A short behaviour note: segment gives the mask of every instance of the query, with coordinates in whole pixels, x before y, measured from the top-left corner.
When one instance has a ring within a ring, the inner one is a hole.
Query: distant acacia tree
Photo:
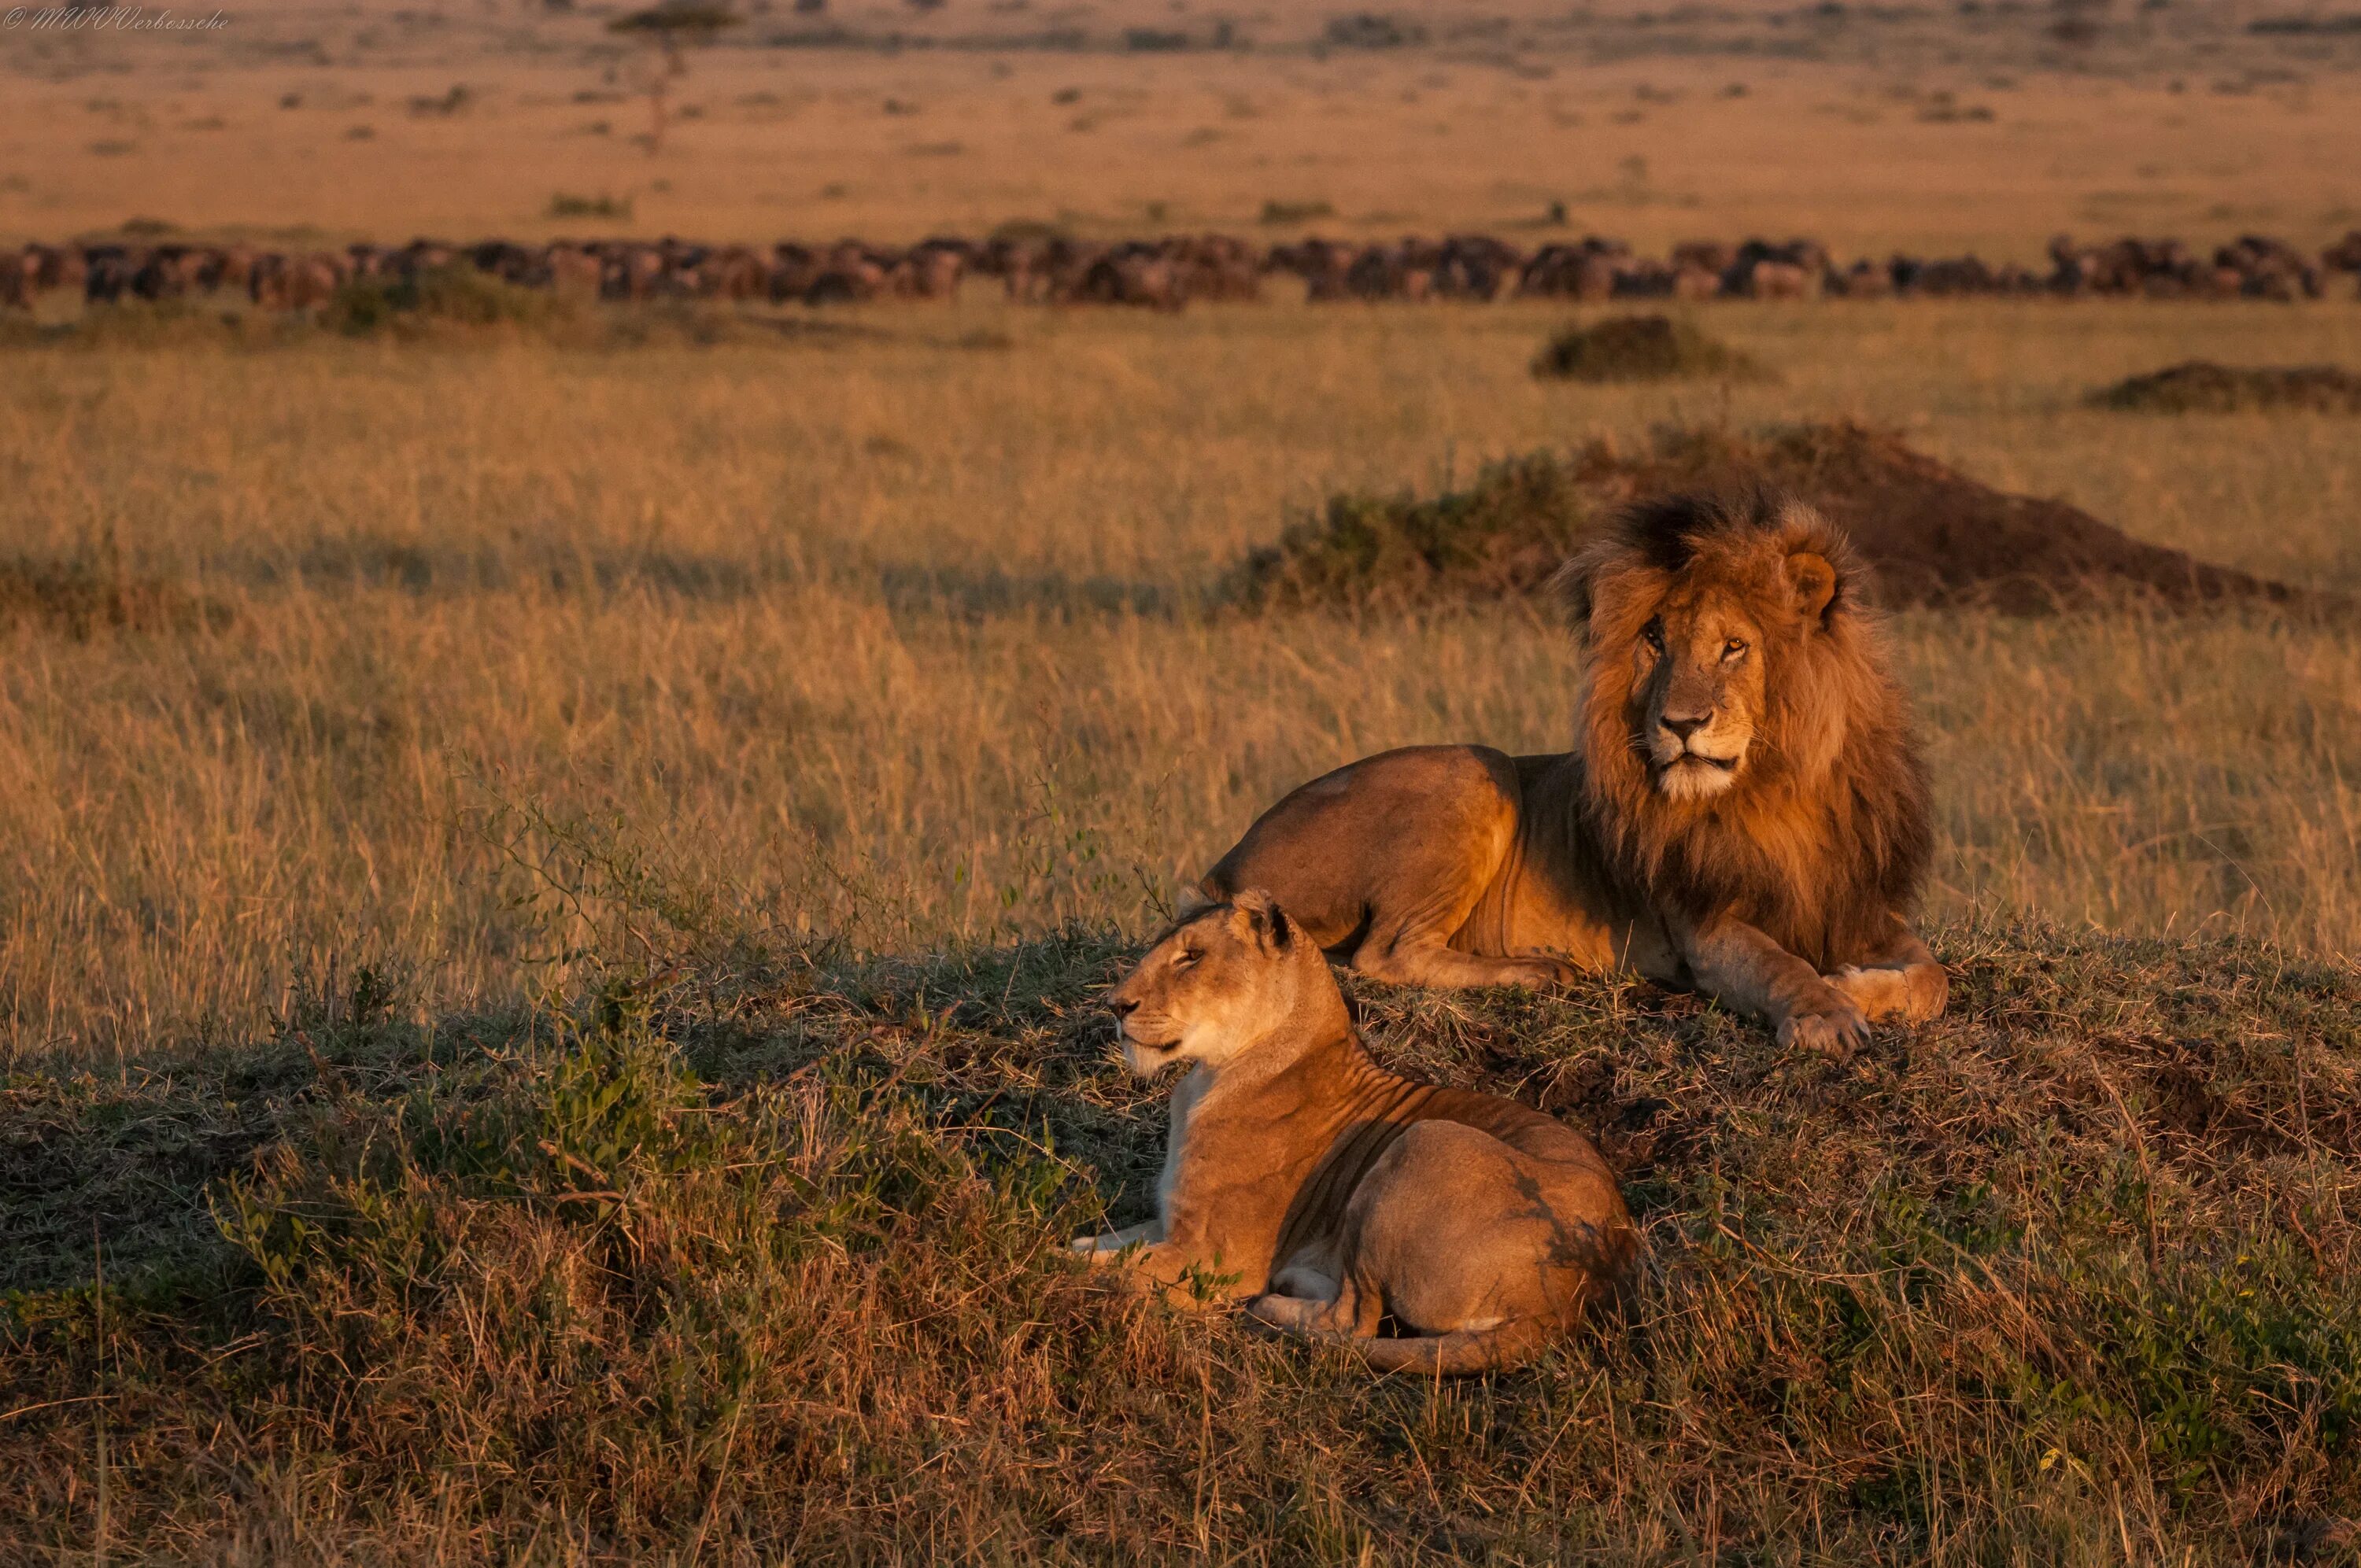
[[[724,28],[741,24],[744,19],[725,6],[700,0],[667,0],[663,4],[627,15],[608,24],[609,32],[633,34],[653,41],[661,51],[663,66],[652,78],[649,93],[651,114],[649,148],[652,155],[660,148],[666,124],[665,100],[671,78],[686,74],[683,40],[708,40]]]

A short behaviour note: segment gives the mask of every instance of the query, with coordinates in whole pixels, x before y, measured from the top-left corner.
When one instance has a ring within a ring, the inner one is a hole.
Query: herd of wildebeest
[[[675,239],[405,244],[286,252],[237,244],[83,242],[0,250],[0,307],[28,308],[52,290],[95,303],[240,294],[263,309],[313,310],[355,280],[407,279],[439,269],[469,268],[513,285],[611,302],[680,299],[811,303],[950,299],[970,275],[999,280],[1012,301],[1180,308],[1189,302],[1256,300],[1272,274],[1295,275],[1311,301],[1490,301],[1505,295],[1567,300],[1848,297],[2125,296],[2292,300],[2321,297],[2337,275],[2361,273],[2361,229],[2312,257],[2278,238],[2251,235],[2207,252],[2175,239],[2128,238],[2086,246],[2062,235],[2049,244],[2046,267],[1987,263],[1973,255],[1838,262],[1814,240],[1683,243],[1659,258],[1599,236],[1526,247],[1484,234],[1357,243],[1313,237],[1267,246],[1218,233],[1119,242],[1055,237],[932,238],[904,247],[846,240],[832,245],[709,246]]]

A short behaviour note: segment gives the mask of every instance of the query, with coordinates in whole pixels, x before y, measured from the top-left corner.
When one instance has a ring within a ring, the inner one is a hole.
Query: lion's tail
[[[1350,1344],[1372,1368],[1381,1371],[1401,1371],[1431,1376],[1458,1376],[1511,1367],[1535,1356],[1550,1336],[1553,1325],[1542,1318],[1520,1318],[1482,1331],[1456,1331],[1438,1335],[1356,1339]]]

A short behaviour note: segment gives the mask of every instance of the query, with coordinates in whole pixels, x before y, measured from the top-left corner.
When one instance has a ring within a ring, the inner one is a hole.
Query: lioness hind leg
[[[1077,1236],[1069,1244],[1071,1250],[1085,1256],[1095,1265],[1117,1262],[1123,1250],[1137,1244],[1151,1244],[1161,1239],[1161,1223],[1152,1220],[1112,1233]]]
[[[1268,1293],[1249,1302],[1245,1310],[1252,1318],[1277,1330],[1304,1338],[1325,1337],[1367,1338],[1374,1335],[1382,1319],[1382,1303],[1375,1295],[1359,1289],[1348,1278],[1333,1300]]]

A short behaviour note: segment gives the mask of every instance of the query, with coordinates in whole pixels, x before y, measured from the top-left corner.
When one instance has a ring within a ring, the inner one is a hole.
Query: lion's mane
[[[1933,843],[1927,783],[1903,692],[1887,671],[1883,624],[1867,599],[1868,573],[1843,533],[1806,504],[1760,489],[1733,496],[1674,498],[1630,506],[1564,576],[1587,664],[1578,733],[1584,776],[1578,810],[1620,877],[1652,904],[1694,921],[1730,915],[1752,924],[1788,950],[1825,969],[1838,953],[1862,950],[1915,903]],[[1765,703],[1746,766],[1730,790],[1700,801],[1675,801],[1653,785],[1635,740],[1642,695],[1635,657],[1640,638],[1669,590],[1702,582],[1730,595],[1763,630]],[[1797,598],[1787,563],[1799,553],[1821,556],[1835,571],[1835,590],[1815,622]]]

